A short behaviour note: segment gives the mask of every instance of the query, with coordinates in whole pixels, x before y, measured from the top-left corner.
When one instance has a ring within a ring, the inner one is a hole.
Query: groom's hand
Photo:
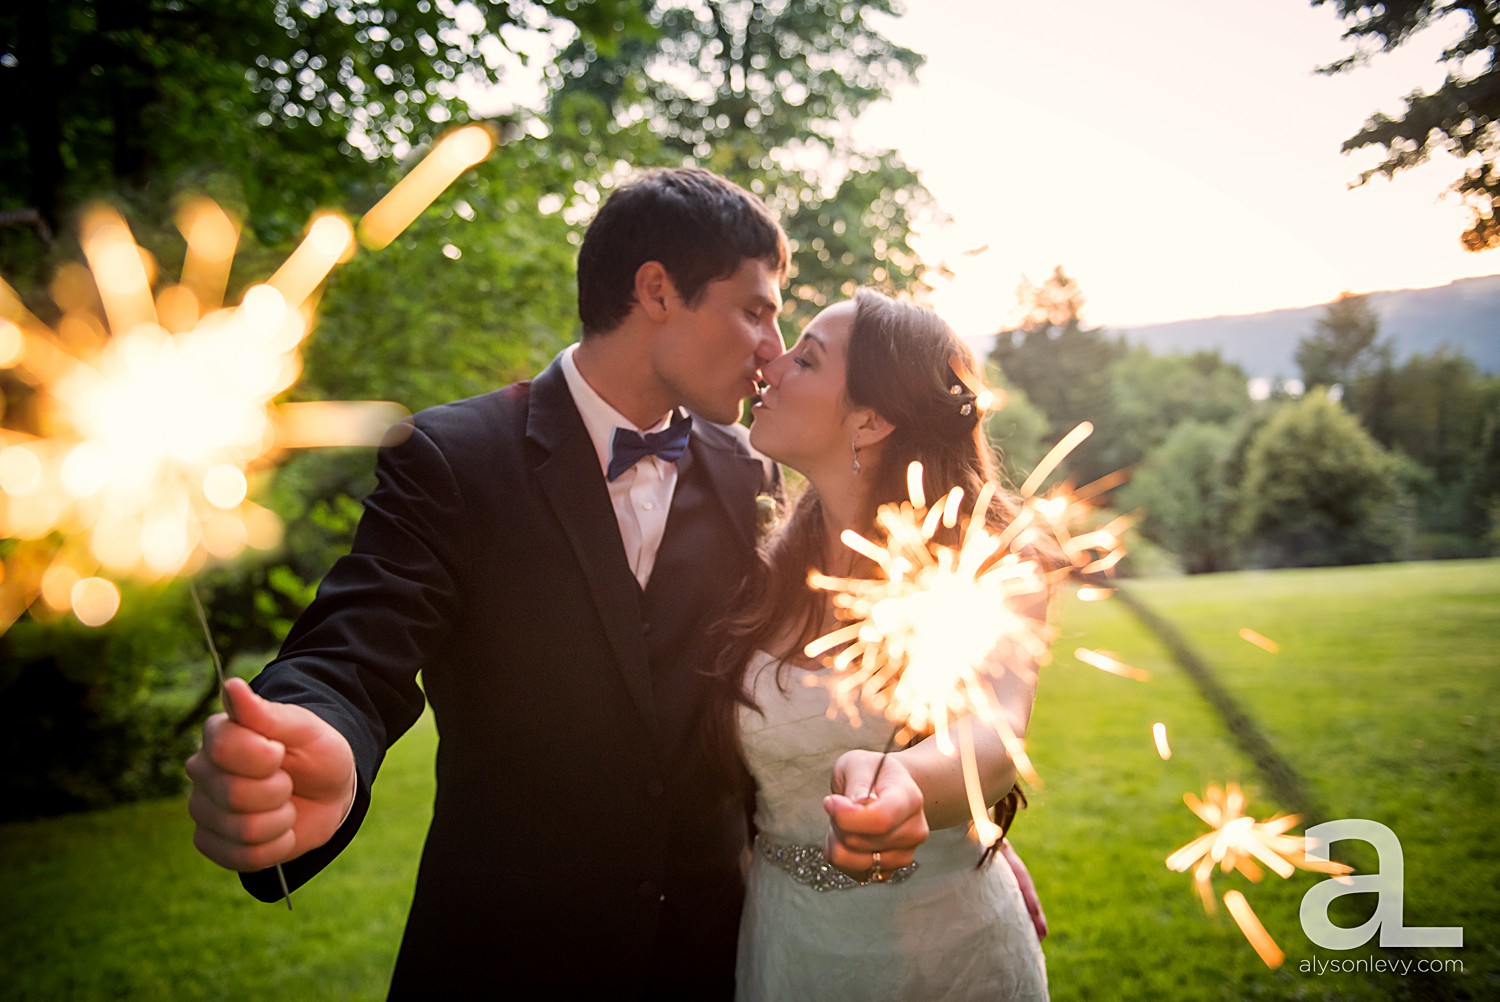
[[[205,722],[202,748],[187,761],[187,772],[193,786],[188,810],[196,824],[194,844],[204,856],[224,867],[244,872],[257,871],[296,857],[327,842],[342,824],[355,795],[354,757],[346,739],[328,723],[304,707],[265,700],[252,692],[242,679],[230,679],[224,694],[234,717],[218,713]]]
[[[825,840],[825,855],[831,863],[850,876],[862,880],[871,877],[875,853],[880,853],[880,871],[886,874],[913,862],[915,848],[925,841],[929,833],[922,791],[898,758],[887,756],[882,767],[880,753],[859,750],[845,753],[835,765],[831,783],[832,793],[823,801],[831,826]]]

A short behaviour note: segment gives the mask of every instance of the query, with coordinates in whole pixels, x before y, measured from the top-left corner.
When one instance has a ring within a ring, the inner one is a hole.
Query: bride
[[[970,499],[995,470],[979,426],[979,408],[958,374],[972,370],[972,353],[934,313],[861,289],[853,300],[829,307],[809,323],[795,347],[763,370],[767,386],[753,412],[751,441],[760,451],[803,474],[807,487],[786,522],[765,545],[762,573],[746,584],[714,670],[728,685],[717,716],[725,755],[741,755],[754,783],[756,837],[740,934],[736,993],[741,1002],[812,999],[1046,999],[1044,955],[1011,866],[979,864],[983,850],[970,834],[961,767],[927,739],[895,753],[878,766],[891,726],[874,714],[856,728],[842,715],[829,719],[827,688],[812,683],[828,670],[802,656],[802,647],[835,624],[828,598],[805,584],[810,568],[839,576],[869,576],[872,566],[838,541],[844,528],[869,532],[880,504],[904,499],[906,468],[913,459],[922,461],[929,499],[959,485]],[[999,739],[983,726],[973,728],[986,802],[994,802],[1011,787],[1016,773]],[[1034,693],[1033,673],[1005,672],[995,692],[1017,735],[1025,733]],[[988,513],[991,523],[1008,523],[1015,507],[1001,495]]]

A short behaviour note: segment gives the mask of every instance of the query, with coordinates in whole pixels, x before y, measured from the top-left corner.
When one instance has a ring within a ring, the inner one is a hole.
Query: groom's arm
[[[377,463],[377,486],[369,497],[350,553],[337,562],[319,587],[317,598],[295,624],[277,658],[251,684],[257,695],[307,712],[336,737],[318,744],[323,749],[347,746],[344,783],[353,785],[353,800],[341,802],[342,823],[321,838],[281,838],[291,851],[244,850],[235,863],[204,855],[242,871],[242,881],[254,896],[271,902],[282,895],[275,871],[245,866],[281,863],[289,886],[295,888],[315,875],[352,841],[369,807],[371,787],[387,748],[418,719],[425,701],[415,676],[446,635],[454,604],[451,568],[462,542],[453,538],[464,511],[463,498],[444,452],[421,426],[413,426],[404,442],[383,449]],[[267,828],[252,826],[240,834],[245,846],[266,844]],[[301,794],[282,778],[286,799],[270,809],[281,810]],[[194,778],[195,792],[209,790],[216,780]],[[335,768],[332,759],[319,763],[318,769]]]

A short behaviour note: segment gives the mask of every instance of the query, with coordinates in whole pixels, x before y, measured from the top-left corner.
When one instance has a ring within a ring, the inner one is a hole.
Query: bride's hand
[[[887,874],[913,862],[914,850],[928,837],[929,830],[923,808],[923,793],[899,759],[888,755],[882,767],[880,753],[858,750],[845,753],[835,764],[831,780],[832,793],[823,801],[831,826],[825,840],[824,854],[832,864],[856,880],[879,879],[874,872],[875,854],[879,853],[880,874]],[[875,789],[870,787],[878,768]]]

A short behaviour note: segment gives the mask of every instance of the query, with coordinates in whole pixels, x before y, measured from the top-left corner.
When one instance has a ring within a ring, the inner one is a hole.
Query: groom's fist
[[[231,678],[224,690],[230,714],[216,714],[205,723],[202,748],[187,761],[187,773],[193,785],[188,810],[196,824],[194,844],[205,857],[227,868],[246,872],[260,870],[296,857],[329,841],[347,815],[355,793],[354,759],[348,743],[336,729],[305,707],[265,700],[252,692],[243,680]]]

